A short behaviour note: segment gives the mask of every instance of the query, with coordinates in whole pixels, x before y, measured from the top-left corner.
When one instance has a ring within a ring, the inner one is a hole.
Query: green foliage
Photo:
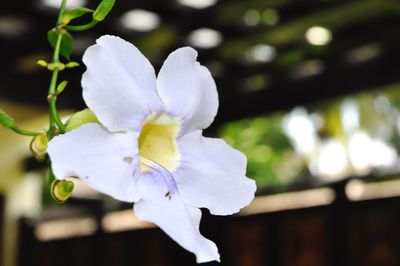
[[[12,128],[16,126],[15,124],[15,120],[4,111],[1,108],[0,110],[0,124],[5,127],[8,128]]]
[[[248,159],[247,174],[251,178],[255,179],[259,188],[274,186],[286,185],[304,169],[304,163],[293,151],[288,139],[282,131],[282,124],[283,114],[278,114],[267,117],[261,117],[233,122],[227,124],[222,127],[220,131],[220,136],[226,140],[229,144],[245,153]]]
[[[47,36],[50,44],[53,48],[56,48],[58,38],[61,33],[62,37],[60,47],[60,54],[66,58],[68,60],[69,60],[73,45],[73,38],[70,33],[64,30],[59,30],[53,29],[49,31],[48,32]]]
[[[56,91],[56,95],[58,95],[62,93],[68,84],[68,82],[69,81],[65,80],[63,81],[57,86]]]
[[[62,24],[67,24],[72,20],[80,17],[88,13],[92,13],[95,12],[91,9],[82,7],[80,7],[64,12],[61,20]]]
[[[94,13],[93,14],[93,19],[97,21],[103,21],[108,14],[114,6],[115,0],[103,0],[96,9]]]
[[[98,120],[94,114],[91,110],[86,108],[86,109],[83,110],[74,114],[66,123],[66,130],[67,132],[79,127],[82,125],[89,123],[98,123]]]
[[[66,64],[65,67],[68,68],[73,68],[78,67],[81,65],[79,63],[75,62],[70,62]]]
[[[361,93],[341,98],[327,100],[311,104],[304,108],[307,116],[316,126],[316,145],[311,154],[297,152],[290,142],[283,129],[284,118],[290,118],[284,113],[280,113],[232,122],[222,126],[219,133],[229,144],[243,152],[248,159],[247,175],[256,180],[258,188],[264,191],[274,189],[282,190],[288,185],[302,185],[307,184],[311,187],[313,181],[325,181],[323,176],[312,177],[307,167],[316,163],[320,155],[321,143],[326,140],[335,140],[343,144],[345,149],[349,148],[351,140],[355,133],[365,134],[375,143],[382,143],[396,149],[397,153],[400,153],[399,121],[400,117],[400,84],[394,84],[377,89],[373,92]],[[372,164],[368,168],[359,170],[349,161],[349,167],[346,173],[354,175],[365,174],[377,167]],[[349,103],[358,110],[349,113]],[[369,152],[373,152],[370,146],[365,148]],[[364,145],[371,145],[367,141]]]

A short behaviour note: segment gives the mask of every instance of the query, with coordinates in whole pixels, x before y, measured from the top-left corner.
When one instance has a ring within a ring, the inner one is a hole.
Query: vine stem
[[[62,133],[65,132],[65,126],[61,120],[58,114],[56,106],[56,89],[59,71],[60,71],[58,67],[60,64],[59,56],[60,50],[63,34],[59,33],[57,37],[57,40],[53,55],[53,64],[55,65],[55,69],[53,71],[49,88],[48,95],[48,99],[50,111],[50,124],[49,135],[51,139],[55,135],[56,125]],[[67,0],[62,0],[56,27],[56,29],[59,29],[59,25],[61,24],[62,16],[65,10],[66,6]]]
[[[75,26],[69,25],[65,26],[66,29],[72,31],[82,31],[87,30],[94,27],[99,22],[95,20],[92,20],[92,21],[84,25]]]
[[[28,136],[37,136],[41,134],[42,133],[32,131],[24,130],[17,127],[14,127],[10,128],[10,129],[17,133],[21,135]]]

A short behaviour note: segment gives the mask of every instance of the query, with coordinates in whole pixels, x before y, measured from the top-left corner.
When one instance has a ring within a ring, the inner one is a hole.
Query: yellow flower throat
[[[177,145],[176,138],[179,132],[181,125],[180,119],[175,119],[165,114],[153,114],[146,119],[143,125],[139,138],[139,152],[140,158],[144,158],[152,161],[157,163],[165,168],[170,172],[176,169],[179,165],[180,155]],[[141,159],[140,168],[141,174],[150,170],[150,169]]]

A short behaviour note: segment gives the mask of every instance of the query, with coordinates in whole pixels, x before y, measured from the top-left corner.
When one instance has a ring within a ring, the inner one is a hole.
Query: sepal
[[[66,123],[66,132],[70,131],[79,127],[85,124],[90,123],[99,123],[99,122],[97,118],[91,110],[86,108],[86,109],[83,110],[74,114]]]
[[[30,150],[32,154],[36,159],[40,161],[44,161],[45,160],[47,155],[48,139],[47,133],[42,133],[39,135],[34,137],[31,142],[30,145]]]

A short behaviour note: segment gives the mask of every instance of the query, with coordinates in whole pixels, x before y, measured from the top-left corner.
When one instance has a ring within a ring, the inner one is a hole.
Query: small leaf
[[[68,68],[73,68],[78,67],[81,65],[77,62],[70,62],[66,64],[65,67]]]
[[[80,17],[88,13],[90,13],[94,12],[93,10],[88,8],[83,7],[80,7],[64,12],[62,18],[62,24],[67,24],[72,20]]]
[[[48,31],[47,36],[49,42],[52,47],[54,48],[56,47],[57,39],[58,35],[55,29],[50,29],[52,30]]]
[[[16,126],[15,121],[14,119],[1,109],[0,110],[0,124],[5,127],[8,128],[12,128]]]
[[[82,125],[89,123],[99,123],[99,121],[91,110],[86,108],[86,109],[83,110],[74,114],[66,123],[66,132],[70,131],[79,127]]]
[[[66,31],[63,33],[63,37],[60,49],[61,56],[62,55],[68,60],[70,59],[70,55],[73,47],[73,38],[71,34]]]
[[[93,19],[97,21],[101,21],[105,19],[105,18],[112,9],[114,5],[115,1],[116,0],[103,0],[96,9],[94,13],[93,14]]]
[[[60,48],[60,54],[66,58],[68,60],[69,60],[73,45],[73,39],[71,35],[71,34],[64,30],[60,32],[57,32],[56,29],[53,29],[48,32],[48,40],[52,47],[54,48],[56,47],[57,41],[59,34],[62,34],[62,38]]]
[[[68,82],[69,81],[65,80],[63,81],[57,86],[56,91],[56,95],[58,95],[62,93],[66,87],[68,83]]]

